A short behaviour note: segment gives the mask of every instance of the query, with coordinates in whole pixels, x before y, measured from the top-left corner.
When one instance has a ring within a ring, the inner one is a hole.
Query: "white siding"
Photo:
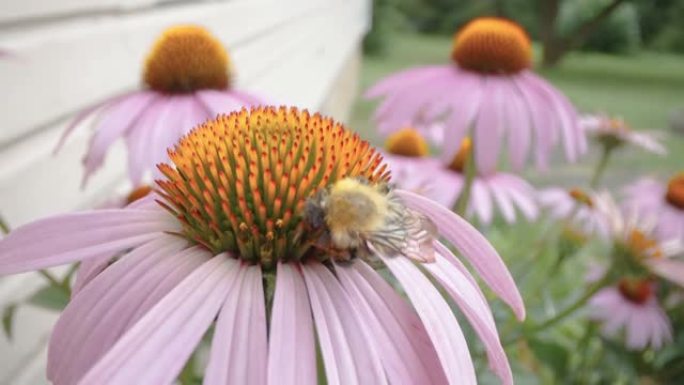
[[[85,126],[76,132],[58,155],[52,154],[56,141],[75,112],[97,101],[138,86],[142,60],[152,41],[167,26],[179,23],[194,23],[206,26],[226,44],[236,69],[238,86],[265,95],[279,103],[324,110],[343,120],[355,89],[359,41],[368,27],[369,0],[260,0],[204,1],[104,0],[5,0],[0,3],[0,50],[11,52],[0,60],[0,89],[4,95],[0,108],[0,213],[13,227],[50,214],[89,207],[125,186],[123,145],[119,143],[108,156],[104,167],[89,183],[85,190],[80,189],[82,173],[80,164],[90,133]],[[18,312],[15,341],[0,337],[0,384],[44,384],[45,343],[55,316],[43,310],[24,308]],[[42,283],[34,274],[0,277],[0,305],[21,299]]]

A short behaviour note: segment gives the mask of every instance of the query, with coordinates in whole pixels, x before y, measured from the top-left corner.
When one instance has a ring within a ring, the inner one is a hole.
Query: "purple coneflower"
[[[246,106],[262,104],[259,98],[233,88],[231,82],[230,62],[226,50],[218,40],[201,26],[183,25],[169,28],[159,37],[147,57],[142,80],[144,88],[119,95],[84,110],[66,130],[59,144],[58,149],[72,131],[86,118],[96,115],[98,119],[93,136],[83,162],[85,170],[84,185],[92,173],[100,167],[110,146],[119,138],[124,138],[128,149],[128,175],[134,185],[139,185],[148,171],[155,172],[154,167],[159,162],[167,161],[166,150],[192,127],[220,113],[226,113]]]
[[[409,128],[405,128],[390,135],[386,142],[386,160],[392,172],[392,180],[400,188],[418,193],[450,208],[454,206],[465,185],[465,165],[468,160],[472,145],[469,138],[464,138],[458,153],[450,163],[446,164],[440,160],[428,156],[428,145],[417,130]],[[495,208],[509,224],[517,221],[517,209],[530,221],[538,216],[538,208],[534,200],[535,190],[530,184],[520,177],[510,173],[494,172],[486,175],[478,173],[474,176],[467,212],[468,216],[476,216],[482,224],[490,224],[494,218]]]
[[[168,153],[172,164],[161,164],[157,193],[124,208],[67,214],[38,221],[15,230],[0,243],[0,274],[8,274],[116,254],[117,260],[86,284],[65,309],[52,335],[49,348],[48,378],[56,384],[91,384],[172,383],[214,320],[213,341],[203,384],[317,384],[316,341],[324,363],[329,384],[476,384],[475,371],[464,336],[441,289],[456,303],[484,343],[492,369],[505,384],[512,384],[511,372],[490,309],[472,274],[438,237],[442,237],[470,262],[486,283],[523,318],[524,306],[511,276],[495,250],[471,225],[440,205],[415,194],[387,186],[389,176],[380,154],[356,135],[330,119],[293,109],[261,107],[225,115],[196,127]],[[385,265],[402,287],[408,301],[373,269]]]
[[[476,168],[485,174],[495,172],[504,137],[507,137],[510,162],[516,171],[523,167],[530,152],[534,152],[537,166],[542,169],[546,168],[553,148],[562,137],[567,159],[574,161],[586,148],[586,140],[579,125],[575,109],[561,93],[530,70],[532,62],[532,49],[530,39],[520,26],[508,20],[487,17],[475,19],[462,28],[455,36],[452,54],[453,64],[415,68],[386,77],[367,91],[366,96],[370,98],[385,97],[374,115],[381,133],[388,134],[404,126],[425,127],[436,121],[442,122],[447,140],[443,149],[443,159],[448,162],[455,157],[462,139],[469,135],[474,140]]]
[[[589,306],[589,316],[602,324],[601,329],[606,336],[614,336],[624,329],[625,344],[629,348],[635,350],[642,350],[649,346],[657,350],[672,340],[672,327],[669,319],[660,305],[655,292],[657,286],[651,280],[645,279],[621,278],[617,285],[603,288],[590,299]]]
[[[597,194],[578,188],[569,188],[552,187],[539,191],[538,196],[539,204],[547,210],[552,218],[559,220],[567,220],[575,228],[581,232],[583,236],[592,235],[597,235],[605,239],[609,237],[610,233],[609,225],[605,210],[600,207],[604,201],[601,198],[601,194]]]
[[[604,114],[596,114],[594,115],[585,115],[580,118],[580,124],[586,133],[594,138],[605,146],[614,147],[618,147],[626,144],[630,144],[641,148],[647,151],[661,155],[665,155],[667,151],[663,145],[652,135],[642,132],[637,132],[631,129],[627,123],[621,118],[608,116]]]
[[[648,215],[657,219],[656,230],[662,237],[669,238],[677,238],[684,242],[684,173],[679,173],[670,179],[670,181],[665,185],[653,179],[647,178],[642,179],[628,186],[624,189],[625,197],[625,206],[636,209],[643,215]]]

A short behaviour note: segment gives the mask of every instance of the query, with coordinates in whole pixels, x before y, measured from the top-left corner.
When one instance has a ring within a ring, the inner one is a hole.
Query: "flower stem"
[[[602,177],[606,169],[611,155],[615,147],[610,145],[604,145],[599,162],[594,170],[594,172],[590,181],[590,187],[593,189],[597,188]]]
[[[9,226],[0,215],[0,232],[5,235],[9,234],[10,230]]]
[[[470,197],[473,183],[475,178],[476,172],[476,168],[474,155],[475,151],[474,146],[473,149],[469,152],[467,160],[465,163],[465,182],[462,189],[460,194],[454,206],[453,210],[460,216],[465,218],[467,212],[468,204]]]

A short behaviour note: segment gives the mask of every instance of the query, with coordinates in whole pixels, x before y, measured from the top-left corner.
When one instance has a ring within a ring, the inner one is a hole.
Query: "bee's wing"
[[[436,227],[429,218],[401,207],[393,212],[386,225],[381,229],[375,231],[366,238],[380,251],[390,255],[395,254],[401,254],[416,261],[425,263],[434,262],[435,258],[434,252],[433,243],[437,235],[437,231]]]

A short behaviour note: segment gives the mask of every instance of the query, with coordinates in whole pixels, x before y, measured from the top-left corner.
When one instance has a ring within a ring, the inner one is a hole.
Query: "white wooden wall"
[[[177,23],[194,23],[206,26],[226,44],[236,69],[238,86],[265,95],[281,103],[341,114],[349,106],[340,105],[340,100],[348,102],[350,97],[337,94],[355,92],[349,71],[358,68],[357,54],[361,38],[368,28],[370,0],[237,0],[215,1],[93,0],[0,0],[0,50],[11,53],[0,60],[0,213],[13,227],[50,214],[86,208],[126,187],[124,149],[120,142],[85,190],[79,190],[82,171],[80,164],[90,132],[86,129],[79,130],[57,156],[51,155],[56,141],[74,113],[88,105],[122,91],[138,87],[142,60],[151,43],[164,28]],[[17,315],[13,342],[0,335],[0,385],[44,384],[45,344],[56,316],[46,311],[24,306]],[[43,282],[34,273],[0,278],[0,305],[24,298]]]

